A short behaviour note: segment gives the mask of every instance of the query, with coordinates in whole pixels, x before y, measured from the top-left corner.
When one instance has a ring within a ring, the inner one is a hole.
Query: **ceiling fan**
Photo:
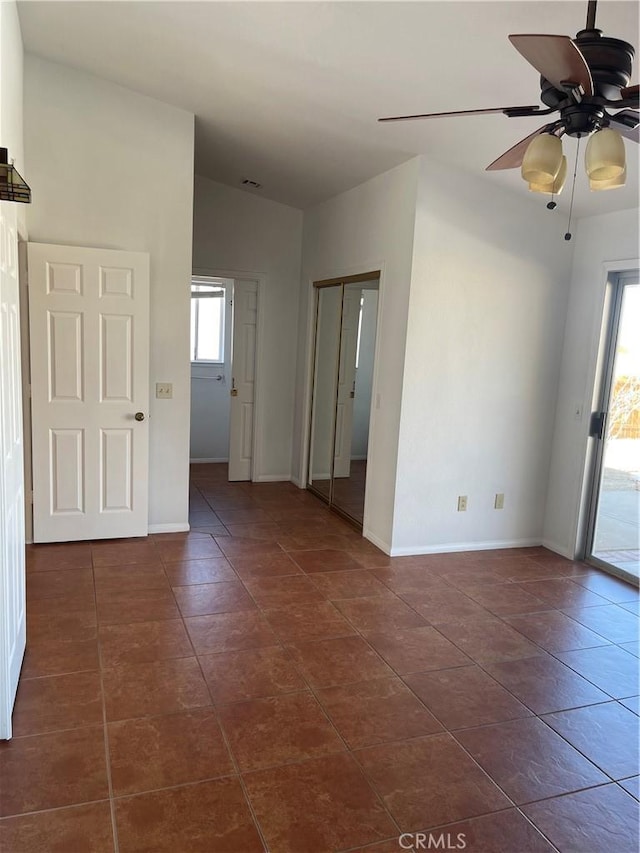
[[[489,165],[487,171],[510,169],[522,166],[533,141],[540,136],[556,138],[554,160],[555,173],[550,183],[548,173],[543,184],[530,183],[530,188],[543,187],[537,191],[550,192],[562,167],[566,173],[566,160],[562,156],[560,138],[564,135],[581,138],[602,130],[613,129],[620,135],[640,143],[639,86],[629,86],[635,50],[632,45],[621,40],[604,36],[595,26],[597,0],[589,0],[585,29],[579,31],[574,39],[561,35],[528,34],[510,35],[509,39],[515,48],[540,74],[541,100],[547,109],[533,106],[500,107],[381,118],[381,122],[501,113],[509,117],[544,116],[559,112],[559,118],[544,125],[516,144]],[[595,186],[596,180],[592,181],[592,189],[605,189],[623,184],[619,179],[615,184]],[[624,167],[624,144],[619,140],[621,147]]]

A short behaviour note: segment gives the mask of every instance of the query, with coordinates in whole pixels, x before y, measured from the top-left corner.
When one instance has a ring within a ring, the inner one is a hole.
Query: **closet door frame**
[[[380,281],[382,271],[376,270],[368,272],[347,276],[321,280],[313,282],[314,306],[314,321],[313,326],[314,332],[312,353],[311,392],[309,414],[306,483],[306,488],[328,505],[330,509],[355,526],[358,530],[362,530],[362,524],[333,503],[336,432],[337,406],[337,394],[340,365],[340,355],[342,340],[342,325],[344,305],[344,293],[346,285],[362,282]],[[336,368],[331,447],[329,497],[313,486],[311,478],[313,455],[313,436],[314,400],[317,362],[319,303],[320,293],[323,288],[339,287],[341,291],[341,301]]]

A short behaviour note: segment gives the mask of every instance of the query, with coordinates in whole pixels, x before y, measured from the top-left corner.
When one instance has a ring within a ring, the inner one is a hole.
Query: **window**
[[[224,363],[225,296],[224,284],[214,279],[193,278],[191,286],[191,362]]]

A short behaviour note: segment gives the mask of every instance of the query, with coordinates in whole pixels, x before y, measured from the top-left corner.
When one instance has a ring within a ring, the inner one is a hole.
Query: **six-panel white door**
[[[45,542],[145,536],[148,531],[149,256],[144,253],[30,243],[28,253],[31,368],[34,542]]]
[[[258,292],[258,282],[235,279],[234,283],[233,296],[232,380],[230,415],[229,481],[246,481],[251,479],[252,472],[256,341],[257,329]]]
[[[17,237],[15,204],[0,201],[0,739],[9,739],[12,733],[11,717],[26,641],[24,495],[20,333]]]

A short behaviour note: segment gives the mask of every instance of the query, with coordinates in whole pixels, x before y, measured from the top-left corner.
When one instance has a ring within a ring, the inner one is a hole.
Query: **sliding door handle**
[[[589,436],[599,439],[603,438],[605,431],[606,418],[607,414],[605,411],[599,411],[595,412],[592,412],[590,420]]]

